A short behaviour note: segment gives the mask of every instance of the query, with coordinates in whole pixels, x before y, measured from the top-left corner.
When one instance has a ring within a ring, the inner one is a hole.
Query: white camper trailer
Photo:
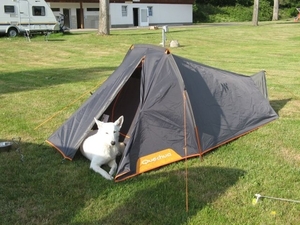
[[[55,17],[51,9],[47,3],[43,0],[0,0],[0,33],[5,34],[11,37],[16,36],[21,33],[37,33],[57,31],[61,28]]]

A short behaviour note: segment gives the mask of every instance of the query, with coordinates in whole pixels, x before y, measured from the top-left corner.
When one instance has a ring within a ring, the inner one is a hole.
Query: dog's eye
[[[116,131],[113,132],[116,133]]]

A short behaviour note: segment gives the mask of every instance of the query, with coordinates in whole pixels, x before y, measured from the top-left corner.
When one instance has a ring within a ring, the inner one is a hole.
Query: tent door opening
[[[130,129],[140,103],[140,93],[141,71],[142,69],[141,64],[134,71],[131,76],[111,103],[108,107],[100,117],[101,119],[105,115],[109,115],[108,122],[113,122],[123,115],[124,119],[123,125],[120,132],[120,141],[122,142],[130,138],[127,134],[130,134]]]

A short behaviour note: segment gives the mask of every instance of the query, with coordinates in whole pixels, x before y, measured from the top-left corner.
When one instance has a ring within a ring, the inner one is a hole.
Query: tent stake
[[[255,194],[256,199],[256,203],[258,202],[260,198],[265,198],[277,200],[284,201],[299,203],[300,203],[300,201],[298,200],[289,199],[281,198],[267,196],[263,196],[259,194]]]

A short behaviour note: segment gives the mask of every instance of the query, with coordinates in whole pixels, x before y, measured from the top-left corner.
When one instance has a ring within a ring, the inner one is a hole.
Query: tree
[[[279,18],[279,0],[274,0],[273,13],[272,21],[273,19],[273,21],[277,21]]]
[[[253,14],[252,21],[252,22],[254,26],[258,26],[258,22],[259,8],[259,0],[254,0]]]
[[[109,6],[109,0],[99,0],[99,21],[98,34],[101,35],[109,35],[110,33],[110,23]]]

